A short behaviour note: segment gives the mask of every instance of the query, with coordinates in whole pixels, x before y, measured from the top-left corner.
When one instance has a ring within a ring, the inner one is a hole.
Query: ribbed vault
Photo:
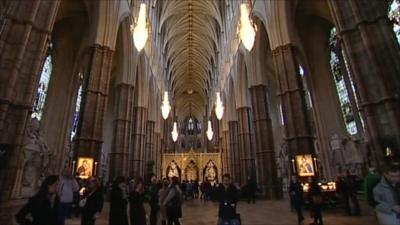
[[[163,0],[160,20],[159,33],[161,35],[163,56],[166,63],[166,79],[168,79],[169,88],[173,93],[176,110],[181,118],[191,114],[197,117],[203,115],[206,111],[205,106],[208,101],[208,96],[212,83],[216,61],[216,57],[219,46],[219,34],[221,30],[221,16],[219,10],[219,5],[223,1],[197,0]]]

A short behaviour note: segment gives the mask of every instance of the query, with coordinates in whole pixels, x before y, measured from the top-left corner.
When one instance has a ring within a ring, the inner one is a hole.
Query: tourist
[[[166,205],[163,204],[163,202],[166,198],[168,194],[168,191],[169,183],[168,179],[164,178],[162,182],[162,186],[158,193],[160,209],[160,215],[161,225],[167,225],[167,212]]]
[[[150,214],[150,225],[157,225],[157,216],[160,206],[159,207],[158,193],[160,188],[159,187],[157,183],[157,179],[156,176],[153,175],[151,178],[151,184],[149,188],[149,195],[150,197],[149,202],[151,211]]]
[[[374,198],[373,191],[374,187],[380,182],[381,178],[378,174],[377,175],[376,168],[373,166],[371,166],[368,170],[368,174],[365,176],[363,185],[363,189],[365,196],[367,200],[368,205],[374,208],[377,204],[377,203]]]
[[[130,206],[130,215],[131,225],[146,225],[146,214],[144,206],[145,192],[143,180],[142,178],[137,178],[139,179],[135,179],[135,183],[132,190],[131,190],[129,198]]]
[[[67,168],[65,168],[61,177],[59,184],[59,188],[58,193],[60,198],[60,202],[62,221],[63,225],[66,218],[71,218],[72,203],[74,202],[74,195],[79,192],[79,185],[72,175],[72,173],[71,169]]]
[[[345,206],[346,214],[350,216],[352,215],[356,215],[356,216],[360,215],[360,208],[356,194],[357,194],[357,187],[356,180],[355,176],[351,174],[349,170],[346,170],[344,179],[345,185],[346,183],[345,196],[344,200]],[[351,206],[353,206],[353,210],[352,208]]]
[[[191,180],[189,181],[188,181],[186,185],[186,189],[185,192],[186,190],[185,201],[188,197],[192,199],[193,199],[193,181]]]
[[[384,169],[384,175],[381,180],[376,186],[373,190],[374,195],[374,199],[377,203],[375,209],[377,218],[380,225],[400,225],[400,194],[399,190],[400,180],[400,165],[397,163],[391,163],[388,167]]]
[[[92,177],[90,180],[89,187],[89,191],[88,193],[80,203],[80,205],[82,208],[81,225],[94,225],[96,220],[99,216],[103,208],[104,199],[103,194],[103,193],[100,182],[98,178]]]
[[[127,187],[126,181],[124,177],[120,176],[115,179],[115,180],[112,185],[111,189],[110,200],[110,208],[109,225],[127,225],[129,224],[128,220],[127,209],[128,202]]]
[[[229,174],[224,174],[222,178],[222,185],[219,186],[218,189],[219,211],[218,214],[218,224],[221,225],[226,223],[231,224],[240,224],[236,210],[239,194],[237,188],[231,183],[231,179]]]
[[[314,221],[313,225],[323,225],[322,214],[321,209],[322,211],[322,195],[320,186],[318,184],[317,180],[313,177],[309,177],[309,201],[311,205],[311,214],[314,219]]]
[[[296,210],[298,219],[298,224],[300,224],[304,221],[304,217],[302,213],[303,203],[304,205],[304,199],[303,194],[304,194],[302,185],[298,179],[298,178],[295,174],[293,177],[292,175],[292,180],[289,187],[289,192],[293,208]]]
[[[166,206],[167,214],[168,225],[180,225],[179,218],[183,217],[182,216],[182,210],[181,206],[182,202],[182,192],[179,186],[179,182],[178,177],[172,177],[171,179],[171,183],[168,188],[168,193],[162,204]]]
[[[62,218],[60,215],[60,201],[57,195],[58,188],[59,182],[58,176],[53,175],[46,178],[43,182],[38,193],[28,200],[27,204],[17,213],[16,218],[17,223],[21,225],[31,224],[32,225],[58,225],[62,224]]]
[[[246,182],[247,201],[249,205],[252,201],[252,203],[255,204],[257,188],[257,184],[255,180],[255,179],[251,178],[253,177],[248,176],[247,183]]]

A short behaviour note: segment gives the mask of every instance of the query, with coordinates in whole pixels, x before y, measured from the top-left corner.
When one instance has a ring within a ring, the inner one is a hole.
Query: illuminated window
[[[282,104],[279,104],[280,121],[282,126],[285,125],[283,114]]]
[[[357,134],[358,132],[354,113],[352,109],[348,91],[345,83],[344,76],[342,69],[349,69],[347,68],[341,68],[340,61],[337,51],[341,51],[337,45],[336,28],[332,28],[330,35],[330,38],[329,42],[331,51],[330,54],[330,62],[332,73],[336,87],[337,92],[343,117],[347,132],[352,135]],[[352,87],[354,93],[355,93],[354,86]],[[347,62],[344,63],[347,64]],[[343,52],[342,53],[344,56]],[[341,59],[344,60],[346,59]]]
[[[312,103],[311,94],[309,90],[306,82],[305,73],[303,67],[299,65],[299,72],[298,70],[300,77],[301,75],[303,87],[305,92],[305,96],[306,100],[307,108],[309,108],[309,109],[313,107]]]
[[[33,111],[31,116],[32,118],[36,118],[41,121],[43,115],[43,111],[47,95],[48,89],[49,84],[53,67],[53,62],[51,54],[48,54],[43,65],[40,77],[39,85],[37,91],[35,100],[34,105],[32,111]],[[52,48],[52,44],[50,42],[49,46],[49,50],[53,49]]]
[[[81,107],[82,100],[83,86],[83,74],[81,73],[79,73],[80,85],[78,91],[77,98],[75,106],[75,108],[73,116],[73,125],[70,137],[71,137],[71,141],[73,140],[76,134],[78,128],[79,116],[80,111]]]
[[[189,118],[188,125],[188,130],[194,130],[194,126],[193,119],[191,118]]]
[[[389,7],[389,11],[388,15],[389,19],[393,22],[393,30],[396,36],[399,43],[400,43],[400,0],[393,0]]]

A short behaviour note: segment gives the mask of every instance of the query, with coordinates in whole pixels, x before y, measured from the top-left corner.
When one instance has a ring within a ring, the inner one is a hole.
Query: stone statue
[[[46,143],[42,136],[40,128],[39,120],[36,118],[32,118],[28,126],[24,140],[23,147],[23,153],[24,157],[23,162],[23,169],[21,193],[24,196],[32,196],[37,190],[40,184],[40,180],[44,178],[47,172],[51,156]]]
[[[167,177],[169,178],[176,177],[180,178],[179,170],[178,166],[175,161],[171,161],[167,169],[168,173],[167,171]]]
[[[216,168],[213,162],[211,161],[210,160],[207,164],[207,166],[205,172],[205,176],[209,182],[213,183],[217,181],[217,173]]]

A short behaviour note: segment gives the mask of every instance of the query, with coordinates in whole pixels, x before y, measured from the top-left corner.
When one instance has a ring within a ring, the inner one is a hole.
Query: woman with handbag
[[[315,177],[309,177],[310,184],[309,195],[309,199],[311,206],[311,212],[312,216],[314,219],[313,225],[323,225],[322,215],[321,211],[322,207],[322,196],[321,189]]]

